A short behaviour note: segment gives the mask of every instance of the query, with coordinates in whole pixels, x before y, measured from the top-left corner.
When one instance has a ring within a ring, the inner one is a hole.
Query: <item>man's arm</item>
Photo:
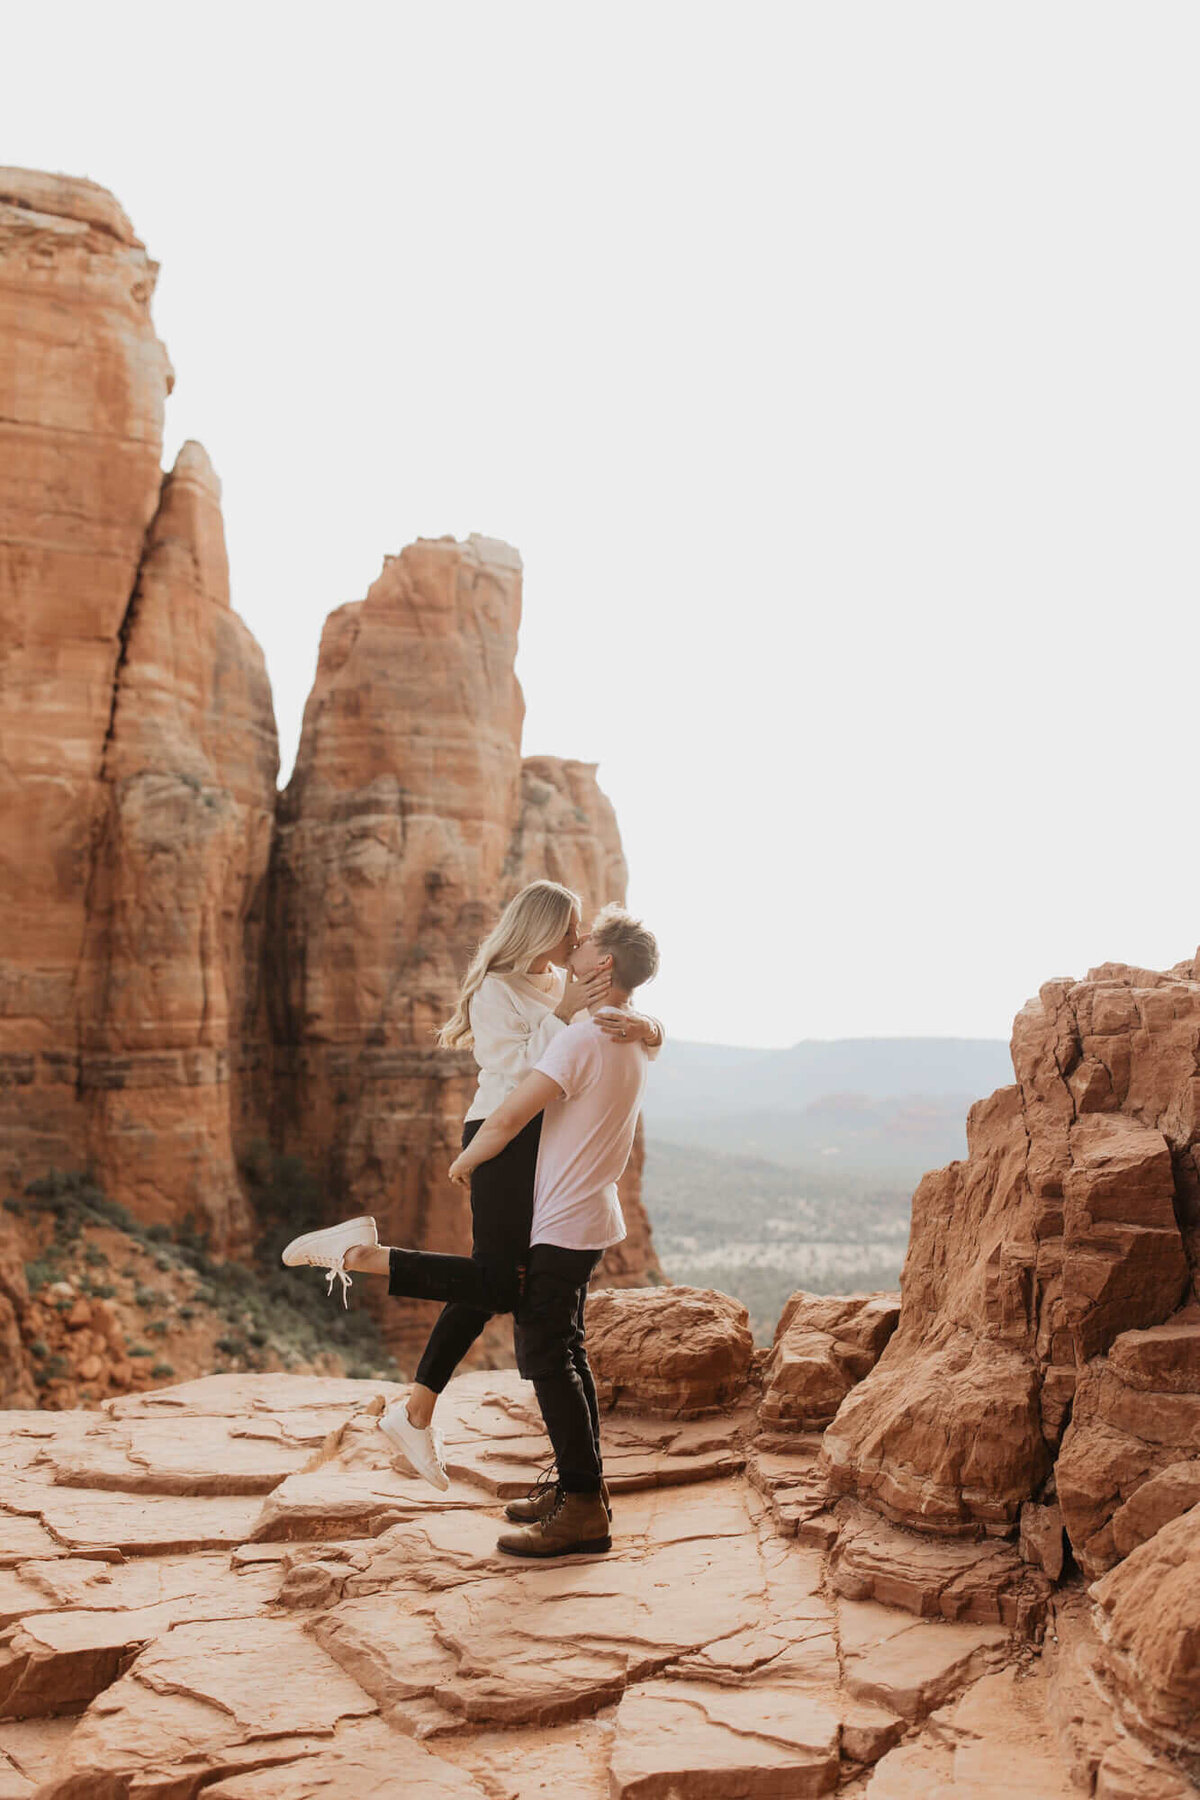
[[[565,1092],[552,1077],[535,1070],[526,1076],[508,1097],[486,1120],[451,1166],[448,1178],[462,1185],[469,1185],[470,1172],[482,1163],[495,1157],[551,1100],[562,1098]]]

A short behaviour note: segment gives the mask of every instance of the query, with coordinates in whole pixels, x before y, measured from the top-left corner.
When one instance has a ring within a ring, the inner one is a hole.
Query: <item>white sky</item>
[[[87,175],[113,189],[163,269],[154,314],[177,371],[166,448],[199,437],[222,475],[236,605],[265,648],[288,769],[326,612],[365,591],[385,555],[419,535],[481,531],[515,542],[525,558],[526,750],[598,760],[622,827],[637,905],[661,936],[665,970],[648,996],[676,1036],[771,1045],[816,1035],[1007,1034],[1012,1013],[1043,979],[1113,957],[1161,966],[1193,952],[1200,934],[1194,801],[1198,434],[1200,430],[1199,11],[1189,0],[904,1],[609,0],[605,7],[513,0],[173,6],[45,0],[6,17],[2,161]]]

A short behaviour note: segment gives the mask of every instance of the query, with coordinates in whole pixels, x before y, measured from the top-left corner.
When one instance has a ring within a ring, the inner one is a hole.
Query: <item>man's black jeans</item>
[[[599,1492],[602,1477],[597,1396],[584,1342],[584,1313],[588,1284],[604,1253],[538,1245],[528,1251],[523,1291],[517,1296],[515,1272],[494,1277],[481,1259],[391,1248],[389,1293],[395,1296],[443,1300],[487,1317],[496,1312],[513,1310],[518,1371],[533,1384],[555,1455],[560,1485],[571,1494]]]
[[[518,1267],[526,1263],[531,1229],[534,1183],[542,1118],[539,1113],[496,1157],[480,1165],[470,1176],[473,1234],[471,1259],[411,1253],[405,1257],[420,1257],[420,1265],[406,1263],[404,1279],[411,1283],[423,1280],[435,1287],[388,1286],[391,1294],[449,1300],[432,1329],[416,1373],[415,1381],[439,1394],[494,1313],[514,1311],[518,1290]],[[465,1124],[461,1142],[465,1149],[484,1121],[476,1119]],[[443,1266],[468,1261],[479,1266],[475,1274]],[[454,1284],[444,1293],[441,1282]],[[393,1283],[397,1262],[392,1261]]]
[[[588,1284],[604,1253],[597,1250],[574,1250],[539,1243],[529,1251],[524,1288],[514,1320],[514,1337],[519,1372],[532,1382],[556,1458],[559,1486],[568,1493],[596,1493],[601,1488],[602,1474],[597,1396],[584,1341],[584,1314]]]

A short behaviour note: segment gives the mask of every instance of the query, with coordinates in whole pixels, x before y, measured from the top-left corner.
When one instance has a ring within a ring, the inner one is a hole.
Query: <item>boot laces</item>
[[[558,1476],[556,1460],[552,1458],[539,1472],[534,1485],[528,1490],[527,1499],[534,1504],[541,1499],[544,1494],[558,1486]]]
[[[556,1495],[553,1506],[544,1518],[539,1521],[539,1527],[544,1533],[548,1532],[553,1522],[564,1507],[568,1496],[565,1490],[556,1484],[557,1488]]]

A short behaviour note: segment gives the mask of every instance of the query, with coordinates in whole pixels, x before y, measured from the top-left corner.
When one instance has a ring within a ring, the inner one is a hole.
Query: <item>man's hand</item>
[[[450,1167],[449,1179],[456,1184],[468,1186],[471,1172],[481,1164],[494,1158],[553,1099],[563,1097],[563,1091],[553,1078],[535,1070],[527,1075],[501,1105],[490,1115]]]

